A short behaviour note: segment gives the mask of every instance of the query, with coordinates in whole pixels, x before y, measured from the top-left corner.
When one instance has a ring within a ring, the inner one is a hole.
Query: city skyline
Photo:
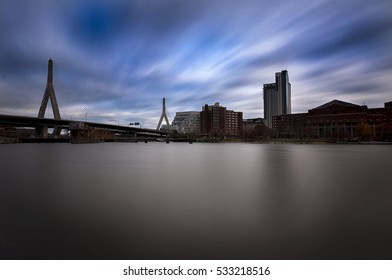
[[[377,108],[392,99],[388,78],[392,75],[392,56],[389,52],[392,46],[392,8],[388,1],[346,1],[342,3],[331,1],[272,3],[265,1],[218,1],[161,2],[107,1],[55,1],[41,1],[40,5],[26,1],[1,1],[0,8],[0,108],[2,113],[36,115],[44,92],[48,58],[54,59],[54,85],[62,116],[73,113],[84,119],[118,123],[140,122],[147,127],[155,127],[161,114],[161,99],[166,97],[170,122],[177,111],[199,110],[201,105],[219,102],[237,111],[244,112],[244,118],[263,117],[263,84],[269,82],[273,73],[285,69],[289,70],[292,87],[292,113],[302,112],[334,99],[338,99]]]

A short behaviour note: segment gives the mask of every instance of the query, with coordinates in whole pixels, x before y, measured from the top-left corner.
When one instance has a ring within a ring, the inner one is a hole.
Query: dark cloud
[[[322,33],[314,39],[315,41],[305,47],[302,57],[313,60],[336,55],[342,53],[345,55],[362,55],[377,54],[379,50],[383,48],[385,41],[386,30],[390,30],[392,27],[392,20],[388,19],[383,20],[356,22],[345,30],[337,30],[336,36],[325,39]]]
[[[108,2],[97,3],[85,2],[87,3],[82,2],[70,20],[69,29],[71,38],[75,38],[75,40],[79,40],[86,44],[90,48],[94,48],[95,46],[99,46],[109,44],[119,36],[123,31],[123,30],[127,15],[121,6],[112,5]]]
[[[41,66],[45,64],[45,61],[42,61],[39,57],[28,55],[27,53],[23,53],[16,49],[8,48],[9,47],[0,48],[1,55],[0,56],[0,73],[5,76],[17,76],[17,78],[21,80],[32,73],[36,72],[41,70]]]

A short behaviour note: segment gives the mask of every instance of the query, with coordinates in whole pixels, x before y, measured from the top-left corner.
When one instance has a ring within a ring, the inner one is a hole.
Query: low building
[[[174,130],[181,134],[199,134],[200,132],[200,112],[198,111],[188,111],[186,112],[176,112],[176,114],[172,123],[172,126]]]
[[[263,118],[256,118],[254,119],[244,119],[243,122],[243,134],[242,134],[245,139],[267,139],[274,135],[272,129],[266,126]]]
[[[11,125],[4,125],[0,124],[0,137],[12,138],[16,138],[17,136],[16,127],[15,127]]]
[[[201,134],[207,134],[211,136],[217,137],[232,136],[239,136],[242,134],[243,126],[243,112],[236,112],[232,110],[227,110],[227,107],[220,106],[219,102],[217,102],[213,105],[206,104],[202,109],[200,113],[200,130]]]
[[[358,105],[338,100],[334,100],[310,110],[306,113],[273,116],[273,128],[279,137],[300,137],[323,138],[330,138],[337,139],[362,137],[359,127],[365,125],[369,133],[369,137],[376,139],[390,139],[392,134],[392,108],[386,102],[384,108],[373,108],[369,109],[366,105]]]
[[[264,122],[263,118],[256,118],[252,119],[244,119],[243,122],[243,131],[249,130],[253,130],[257,125],[264,124]]]

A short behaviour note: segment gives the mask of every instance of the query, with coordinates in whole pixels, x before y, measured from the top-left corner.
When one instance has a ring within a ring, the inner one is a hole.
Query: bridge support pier
[[[39,138],[43,139],[47,139],[48,137],[48,127],[44,126],[46,127],[41,127],[36,129],[36,134]]]

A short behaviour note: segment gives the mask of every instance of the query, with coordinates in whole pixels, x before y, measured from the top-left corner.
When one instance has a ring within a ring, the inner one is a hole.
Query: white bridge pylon
[[[48,74],[47,83],[44,94],[42,100],[38,115],[38,118],[44,118],[48,103],[49,99],[50,101],[52,106],[51,106],[53,111],[54,119],[59,120],[61,119],[60,113],[53,85],[53,60],[49,58],[48,65]],[[56,136],[60,136],[61,128],[56,126],[52,134]],[[40,133],[47,134],[47,128],[45,129],[41,129]]]
[[[161,126],[163,119],[163,118],[165,119],[168,130],[169,130],[170,127],[167,115],[166,116],[166,111],[165,98],[163,98],[163,102],[162,113],[158,124],[156,130],[159,130]]]

